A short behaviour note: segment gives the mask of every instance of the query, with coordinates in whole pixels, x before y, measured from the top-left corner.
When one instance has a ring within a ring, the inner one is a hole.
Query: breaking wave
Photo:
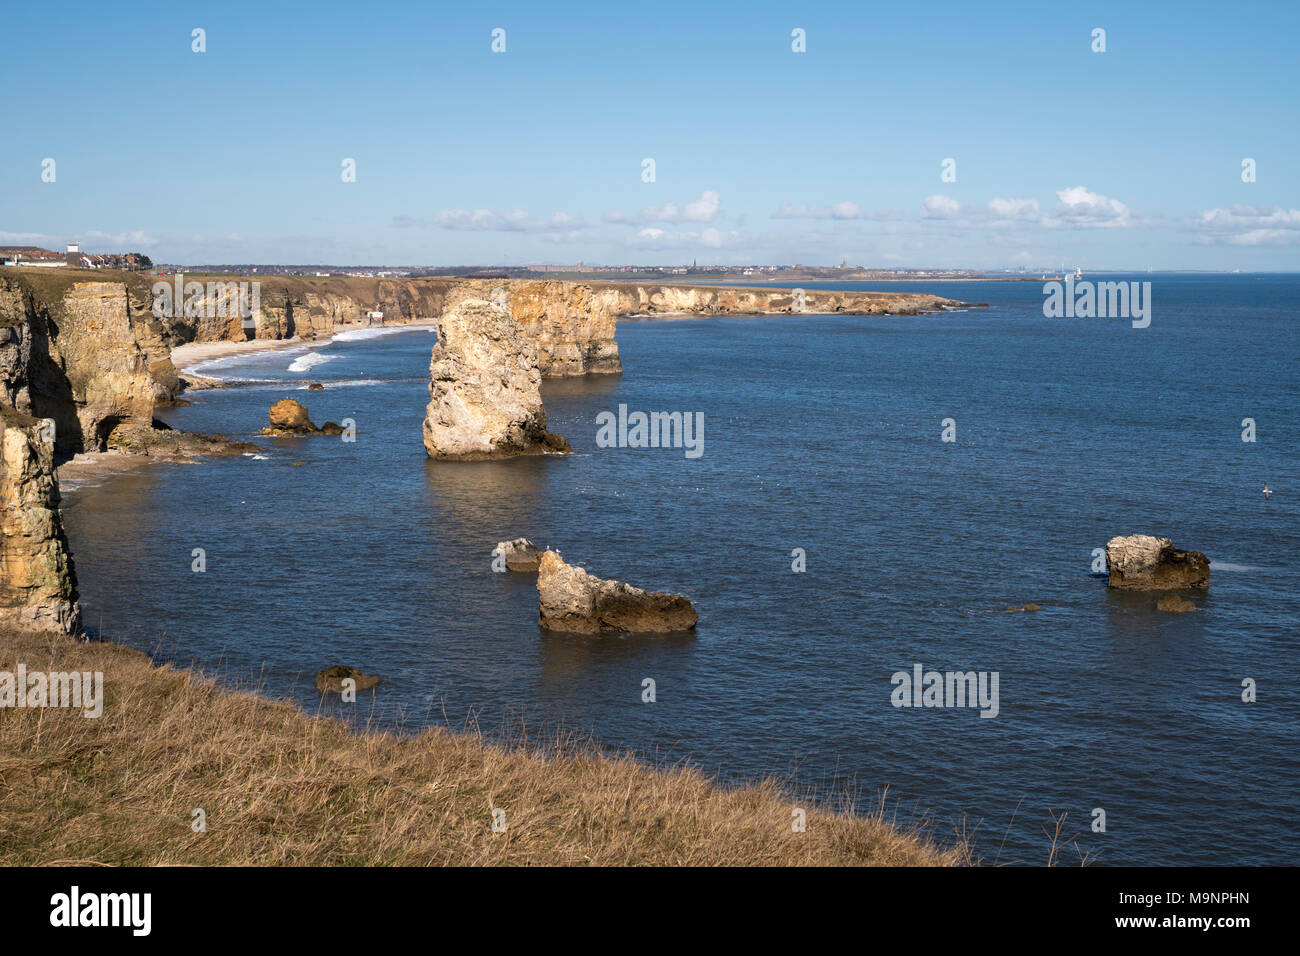
[[[293,361],[288,367],[288,371],[293,372],[304,372],[339,357],[336,355],[326,355],[316,352],[310,352]]]

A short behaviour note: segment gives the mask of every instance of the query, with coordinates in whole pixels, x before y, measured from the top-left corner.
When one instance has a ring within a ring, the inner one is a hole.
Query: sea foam
[[[288,371],[295,372],[304,372],[339,357],[336,355],[326,355],[316,352],[310,352],[293,361],[288,367]]]
[[[343,331],[332,336],[333,341],[356,341],[372,339],[387,335],[410,331],[436,331],[435,327],[424,327],[420,326],[410,327],[399,327],[367,328]]]

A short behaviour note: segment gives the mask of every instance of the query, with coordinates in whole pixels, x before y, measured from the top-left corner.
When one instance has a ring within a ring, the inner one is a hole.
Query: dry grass
[[[0,634],[0,669],[103,671],[105,710],[97,720],[63,709],[0,709],[0,865],[70,863],[125,865],[180,864],[273,865],[839,865],[951,865],[969,862],[963,845],[941,850],[922,834],[875,817],[850,817],[808,807],[806,833],[793,832],[791,800],[773,783],[725,790],[693,770],[654,770],[629,758],[602,756],[592,748],[567,746],[558,753],[489,744],[477,735],[434,729],[415,736],[352,732],[339,721],[308,715],[293,705],[223,688],[187,672],[155,667],[145,655],[124,647],[52,637]],[[207,832],[191,832],[192,810],[206,811]],[[492,833],[492,809],[506,810],[506,832]]]

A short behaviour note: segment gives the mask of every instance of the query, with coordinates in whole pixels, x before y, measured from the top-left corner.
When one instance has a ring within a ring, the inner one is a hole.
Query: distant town
[[[344,266],[324,264],[291,265],[256,263],[213,264],[193,263],[153,263],[150,257],[139,252],[94,254],[83,252],[77,242],[69,242],[64,253],[33,246],[0,246],[0,266],[128,270],[172,274],[178,272],[213,274],[376,277],[467,276],[514,278],[597,278],[639,280],[702,278],[721,280],[777,281],[795,279],[837,279],[860,280],[902,279],[981,279],[994,274],[981,271],[954,269],[875,269],[842,263],[838,266],[780,265],[701,265],[696,263],[677,265],[607,265],[586,263],[509,266],[456,265],[442,266]]]
[[[151,270],[154,266],[149,256],[137,252],[127,253],[94,254],[82,253],[77,242],[70,242],[63,253],[34,246],[0,246],[0,265],[51,268],[113,269],[135,271]]]
[[[460,265],[419,266],[237,263],[232,264],[176,263],[154,263],[149,256],[139,252],[90,254],[82,251],[76,241],[67,243],[64,253],[33,246],[0,246],[0,266],[125,270],[161,275],[181,273],[201,274],[376,277],[456,276],[490,278],[533,278],[653,282],[668,279],[674,282],[698,280],[747,283],[805,281],[895,281],[1062,280],[1071,276],[1067,268],[1029,268],[994,270],[935,268],[875,268],[849,265],[845,260],[837,266],[789,265],[701,265],[696,262],[678,265],[613,265],[584,263],[507,266]],[[1074,268],[1073,279],[1082,279],[1082,270]],[[1093,270],[1104,273],[1118,270]]]

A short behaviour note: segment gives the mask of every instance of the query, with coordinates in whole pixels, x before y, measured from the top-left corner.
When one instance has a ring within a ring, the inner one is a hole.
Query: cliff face
[[[176,376],[169,357],[170,348],[160,324],[148,321],[139,300],[134,301],[126,285],[115,282],[73,281],[48,290],[0,276],[0,392],[5,404],[19,412],[55,421],[55,444],[61,457],[85,450],[103,450],[115,430],[123,424],[150,424],[155,401],[165,401],[176,393]]]
[[[509,313],[537,349],[539,367],[543,377],[571,377],[592,374],[619,374],[622,370],[615,336],[618,300],[583,283],[556,281],[474,280],[472,285],[483,297],[504,302]]]
[[[808,290],[802,291],[748,287],[683,286],[501,279],[497,280],[463,280],[454,288],[471,290],[475,296],[504,306],[537,348],[539,367],[544,378],[620,373],[622,368],[615,336],[618,317],[636,315],[738,315],[806,313],[913,314],[964,304],[929,294]]]
[[[918,314],[964,303],[924,293],[912,293],[803,290],[801,296],[797,290],[753,287],[730,287],[606,284],[598,288],[598,298],[618,315],[666,315],[782,314],[797,313],[823,314],[836,313],[867,314]]]
[[[455,280],[433,278],[383,279],[356,277],[238,276],[194,276],[184,277],[202,287],[189,316],[180,314],[170,323],[174,343],[282,339],[296,337],[309,340],[332,334],[336,325],[364,323],[368,312],[383,312],[385,325],[436,319],[442,311],[447,293]],[[251,336],[243,327],[236,290],[240,283],[258,282],[259,307],[250,311],[254,326]]]
[[[74,570],[61,519],[53,445],[47,438],[49,423],[0,407],[0,628],[80,634],[81,626]]]
[[[169,350],[185,342],[318,337],[332,333],[338,324],[365,322],[367,312],[383,312],[385,326],[439,318],[455,303],[481,299],[509,317],[536,352],[535,369],[545,378],[618,373],[622,370],[615,334],[618,317],[630,315],[718,315],[810,313],[912,314],[961,303],[922,293],[807,292],[757,287],[720,287],[498,279],[187,275],[163,317],[153,314],[155,285],[174,284],[176,280],[138,274],[75,270],[12,269],[0,273],[0,401],[24,413],[55,420],[58,456],[105,448],[124,424],[138,430],[151,424],[153,406],[175,398],[180,388]],[[241,283],[259,283],[251,330],[245,328],[240,312]]]
[[[514,319],[499,305],[475,296],[476,288],[466,287],[455,291],[438,321],[438,341],[431,352],[430,399],[422,431],[428,456],[439,459],[468,460],[567,450],[567,442],[546,432],[546,415],[541,401],[537,350]]]

